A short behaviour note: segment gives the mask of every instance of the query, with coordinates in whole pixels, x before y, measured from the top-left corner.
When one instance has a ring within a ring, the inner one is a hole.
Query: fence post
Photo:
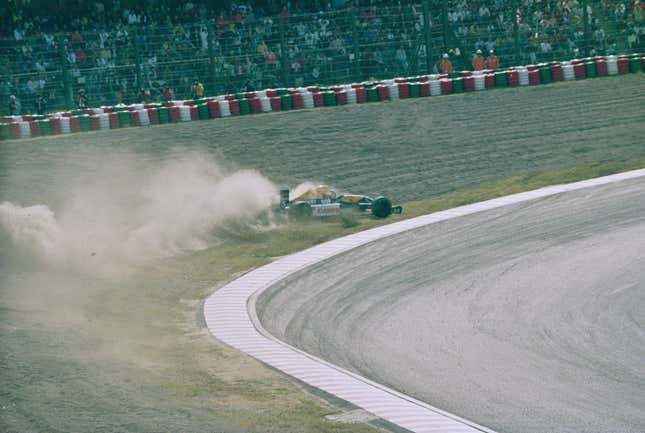
[[[432,74],[432,44],[430,24],[430,13],[429,0],[425,0],[423,4],[424,23],[424,27],[426,56],[426,70],[427,74]]]
[[[520,40],[519,35],[519,23],[521,19],[520,8],[520,4],[518,0],[514,0],[513,4],[516,8],[515,12],[515,16],[513,29],[514,35],[515,62],[517,65],[521,64]]]
[[[444,51],[448,51],[449,44],[448,35],[448,30],[449,26],[448,25],[447,6],[448,0],[442,0],[441,5],[442,24],[443,28],[443,33]]]
[[[359,21],[358,17],[359,11],[357,7],[353,7],[352,20],[352,27],[353,49],[354,58],[353,61],[353,69],[354,81],[360,81],[361,77],[360,62],[360,57],[359,40],[358,29]]]
[[[140,35],[140,31],[137,27],[134,32],[135,57],[135,62],[137,87],[136,91],[137,95],[139,90],[143,87],[142,71],[141,50],[142,40]]]
[[[63,88],[65,104],[68,108],[71,108],[73,104],[72,90],[70,82],[69,69],[67,64],[68,60],[66,53],[64,42],[64,38],[61,36],[59,40],[59,52],[61,63],[61,68],[63,84]]]
[[[216,34],[214,31],[212,25],[206,28],[208,36],[207,42],[208,42],[209,69],[210,83],[210,93],[214,95],[217,94],[216,88],[217,84],[217,66],[215,61],[214,39]]]
[[[583,14],[583,22],[584,40],[585,46],[582,52],[586,56],[588,56],[590,51],[590,40],[589,25],[588,4],[588,0],[582,0]]]
[[[288,63],[286,46],[285,29],[285,19],[284,15],[280,14],[280,24],[279,28],[280,36],[280,49],[281,61],[282,83],[284,87],[288,87]]]

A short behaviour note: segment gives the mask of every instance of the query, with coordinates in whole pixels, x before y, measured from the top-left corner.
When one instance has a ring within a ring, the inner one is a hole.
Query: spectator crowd
[[[27,0],[22,2],[7,2],[0,6],[0,98],[24,109],[43,110],[43,106],[63,104],[65,92],[77,102],[82,90],[82,103],[93,105],[194,96],[195,79],[211,94],[287,85],[345,81],[425,72],[426,58],[438,72],[444,53],[448,53],[453,69],[469,69],[480,67],[477,51],[490,55],[492,50],[502,63],[521,62],[533,63],[588,53],[608,54],[621,50],[643,50],[645,0],[588,0],[586,27],[582,0],[522,0],[518,3],[510,0],[451,0],[446,4],[440,0],[429,0],[430,48],[426,49],[424,4],[405,1],[295,1],[284,3],[270,0],[253,2],[188,1],[184,3],[164,0],[152,4],[127,1],[76,1],[71,11],[56,13],[47,10],[58,3]]]

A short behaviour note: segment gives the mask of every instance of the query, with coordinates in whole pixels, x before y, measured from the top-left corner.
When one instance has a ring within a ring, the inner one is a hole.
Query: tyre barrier
[[[397,85],[397,91],[399,99],[406,99],[410,97],[409,83],[407,81],[405,82],[399,82]]]
[[[515,87],[519,85],[519,74],[517,70],[515,69],[509,69],[506,71],[506,75],[507,85],[511,87]]]
[[[438,80],[432,80],[434,81],[429,81],[429,87],[430,95],[433,96],[440,96],[442,92],[441,91],[441,82]]]
[[[73,116],[69,118],[70,132],[73,133],[80,132],[80,121],[79,116],[75,115],[73,115]]]
[[[300,93],[296,92],[291,95],[292,103],[292,109],[303,109],[304,107],[304,103],[302,95]]]
[[[106,106],[54,113],[46,115],[26,115],[4,116],[0,118],[0,139],[21,138],[78,132],[201,120],[247,114],[362,103],[443,95],[483,90],[498,87],[537,85],[560,81],[570,81],[590,78],[641,72],[645,69],[645,54],[632,54],[618,56],[614,55],[514,67],[496,70],[470,71],[453,72],[449,74],[433,74],[411,77],[400,77],[379,81],[347,84],[327,87],[310,86],[306,87],[271,89],[201,98],[196,100],[178,100],[159,103]]]
[[[343,90],[336,92],[337,104],[340,105],[347,105],[347,93]]]
[[[72,132],[71,129],[71,120],[70,122],[71,117],[60,117],[59,121],[60,129],[60,133],[64,134],[68,134]]]
[[[238,100],[233,98],[228,100],[230,115],[232,116],[236,116],[240,115],[239,107],[239,103]]]
[[[40,135],[42,136],[51,135],[52,131],[51,130],[51,123],[49,119],[44,119],[38,121],[40,124]]]
[[[618,70],[619,74],[625,74],[629,73],[629,59],[625,56],[619,56],[617,60],[617,62]]]
[[[529,75],[529,70],[525,67],[519,67],[517,69],[519,85],[522,86],[527,86],[530,84]]]
[[[151,108],[147,109],[150,122],[151,125],[155,125],[160,123],[159,120],[159,116],[158,109],[156,108]]]
[[[396,100],[400,99],[399,88],[399,84],[397,83],[388,83],[387,85],[388,91],[388,95],[390,100]]]
[[[82,132],[86,132],[91,130],[90,119],[89,115],[85,114],[82,115],[78,117],[79,121],[80,131]]]
[[[495,79],[495,87],[498,87],[503,88],[508,86],[508,80],[507,76],[506,71],[497,71],[494,73]]]
[[[281,111],[281,97],[277,96],[269,98],[270,108],[271,106],[271,111]]]
[[[303,107],[306,108],[314,108],[314,98],[312,94],[313,93],[311,93],[305,89],[301,91],[301,95],[303,100]]]
[[[117,112],[113,112],[109,114],[109,117],[110,129],[115,129],[119,128],[119,119],[118,114]]]
[[[442,79],[438,81],[440,82],[441,94],[451,94],[453,90],[453,80],[450,78],[442,78]]]
[[[190,104],[192,105],[189,105],[190,116],[190,120],[192,121],[199,120],[199,115],[198,108],[196,105]]]
[[[150,124],[150,116],[149,118],[148,110],[144,109],[141,109],[134,112],[135,114],[136,112],[138,122],[138,126],[149,126]]]
[[[563,62],[561,66],[564,80],[567,81],[574,80],[575,77],[574,72],[573,66],[571,63],[567,62]]]
[[[383,100],[388,100],[390,99],[389,92],[389,88],[387,85],[381,84],[376,86],[376,88],[378,96],[378,100],[385,101]]]
[[[537,85],[541,84],[540,74],[540,70],[537,66],[536,68],[532,70],[528,70],[528,75],[529,85]]]
[[[223,101],[218,101],[219,106],[219,110],[221,117],[229,117],[232,115],[230,107],[230,102],[227,100],[221,100]]]
[[[607,69],[608,75],[617,75],[618,73],[618,66],[617,57],[612,55],[613,56],[607,56],[606,59]]]
[[[375,87],[369,87],[366,89],[367,95],[367,102],[375,102],[379,101],[378,89]]]
[[[430,83],[431,82],[427,81],[425,82],[419,83],[419,95],[422,97],[426,97],[430,96]]]
[[[409,83],[409,97],[412,98],[416,98],[421,96],[420,87],[420,83],[416,82],[411,82],[413,83]]]
[[[169,110],[167,107],[163,106],[157,109],[159,124],[165,124],[170,122],[170,115]]]
[[[190,112],[190,106],[180,106],[176,108],[178,108],[179,116],[179,120],[183,122],[192,120],[191,119]]]
[[[347,104],[353,105],[358,103],[357,92],[356,88],[348,87],[350,88],[346,88],[345,92],[347,96]]]
[[[607,63],[605,59],[603,58],[597,57],[593,60],[594,66],[595,64],[596,75],[599,76],[604,76],[608,75]]]
[[[280,96],[281,102],[281,110],[286,111],[284,110],[289,110],[293,109],[293,99],[291,95],[287,93]]]
[[[459,77],[452,79],[452,89],[453,93],[463,93],[464,91],[464,87],[463,78]]]
[[[564,78],[562,66],[559,62],[552,62],[550,65],[551,79],[553,82],[562,81],[564,80]]]
[[[0,140],[5,140],[10,138],[14,138],[11,135],[11,125],[8,123],[0,123]]]
[[[117,112],[118,120],[118,124],[119,128],[128,127],[132,126],[132,121],[131,116],[129,111],[119,111]]]
[[[573,64],[573,66],[574,76],[576,80],[585,79],[587,74],[586,73],[586,69],[585,64],[580,61]]]
[[[630,73],[634,73],[642,71],[643,65],[642,67],[643,59],[639,56],[633,56],[629,58],[628,63],[629,68],[628,68]]]
[[[208,105],[205,103],[201,103],[197,105],[198,115],[198,120],[205,120],[210,118],[210,114],[209,112]]]
[[[17,122],[19,134],[18,132],[18,138],[27,138],[31,136],[31,127],[30,122],[24,121],[22,121],[18,123]]]
[[[262,112],[268,112],[272,111],[272,106],[271,101],[268,97],[264,96],[260,98],[259,97]]]
[[[251,99],[242,98],[238,99],[239,113],[241,115],[247,115],[251,113],[260,113],[262,108],[260,100],[256,97],[252,97]]]
[[[465,93],[466,92],[470,92],[475,90],[474,80],[474,76],[473,75],[469,75],[462,78]]]
[[[332,91],[324,91],[326,92],[321,92],[323,96],[324,106],[333,106],[337,105],[337,102],[336,93]]]
[[[29,125],[29,131],[28,131],[31,137],[37,137],[42,135],[41,129],[40,126],[40,122],[37,120],[33,120],[29,122],[27,122]]]

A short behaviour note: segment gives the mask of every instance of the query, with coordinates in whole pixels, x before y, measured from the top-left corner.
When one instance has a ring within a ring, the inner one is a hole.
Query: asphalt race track
[[[295,274],[265,291],[256,307],[263,326],[274,335],[310,353],[448,411],[498,431],[511,433],[582,432],[645,432],[645,262],[645,178],[597,187],[584,189],[441,222],[366,245]]]

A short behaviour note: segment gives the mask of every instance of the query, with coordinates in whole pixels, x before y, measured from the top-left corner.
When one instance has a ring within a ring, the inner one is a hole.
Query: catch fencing
[[[47,135],[171,123],[299,109],[345,105],[472,92],[490,89],[548,84],[553,82],[566,81],[642,72],[645,68],[645,54],[635,53],[630,55],[616,56],[597,56],[560,62],[556,61],[494,70],[452,72],[448,74],[431,74],[340,85],[269,89],[184,100],[165,101],[161,103],[137,103],[128,105],[122,104],[39,115],[25,115],[5,116],[0,119],[0,139],[37,137]]]
[[[73,108],[78,104],[82,89],[86,106],[159,102],[165,99],[185,99],[191,97],[191,85],[196,78],[203,83],[207,94],[223,94],[256,89],[323,85],[390,77],[435,73],[444,53],[449,53],[455,70],[470,70],[472,55],[479,49],[485,56],[493,49],[504,67],[551,61],[556,59],[641,52],[645,41],[642,5],[609,0],[558,1],[549,3],[526,0],[496,0],[476,2],[461,0],[427,0],[423,2],[390,6],[350,8],[319,13],[257,17],[232,17],[181,25],[132,25],[82,32],[74,32],[0,40],[0,112],[8,115],[6,102],[12,93],[19,98],[21,114]],[[164,97],[164,86],[173,90],[172,96]]]

